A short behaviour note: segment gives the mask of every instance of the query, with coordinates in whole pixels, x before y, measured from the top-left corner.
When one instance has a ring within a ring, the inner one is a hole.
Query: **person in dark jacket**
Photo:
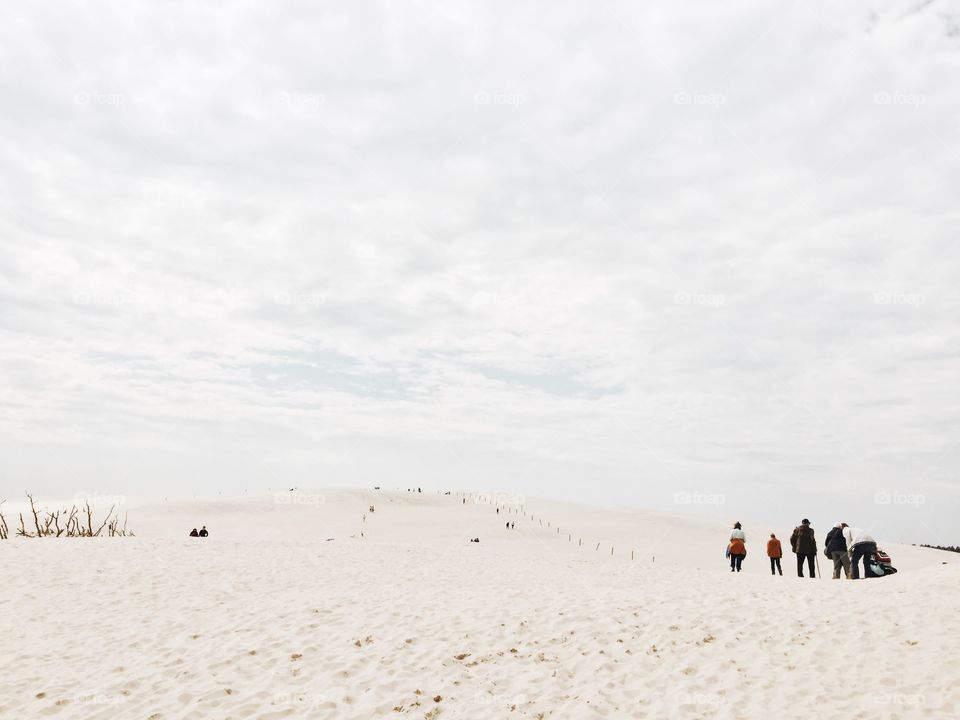
[[[817,546],[814,531],[808,519],[803,519],[801,525],[795,528],[790,539],[792,550],[797,556],[797,568],[799,577],[804,577],[803,566],[805,559],[808,565],[810,578],[814,578]]]
[[[208,537],[208,532],[205,526],[202,526],[201,530],[199,532],[199,537]]]
[[[825,549],[834,562],[833,579],[839,579],[841,568],[848,580],[851,572],[849,555],[846,540],[844,536],[843,529],[849,526],[845,523],[837,523],[828,533],[825,539]]]
[[[190,537],[199,537],[198,529],[194,528],[193,528],[189,534]]]

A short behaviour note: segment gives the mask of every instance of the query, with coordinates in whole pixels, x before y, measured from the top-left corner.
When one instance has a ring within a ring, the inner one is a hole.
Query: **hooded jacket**
[[[744,542],[738,538],[734,538],[736,539],[731,540],[729,548],[731,555],[746,555],[746,550]]]
[[[767,555],[771,558],[782,558],[782,548],[780,540],[776,538],[771,538],[767,543]]]

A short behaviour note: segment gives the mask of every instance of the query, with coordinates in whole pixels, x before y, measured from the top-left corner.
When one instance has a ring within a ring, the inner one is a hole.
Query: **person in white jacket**
[[[877,549],[877,545],[873,538],[863,528],[847,527],[842,530],[847,544],[847,548],[851,555],[851,579],[860,579],[859,570],[859,562],[863,557],[864,571],[864,578],[870,577],[869,563]]]
[[[743,530],[740,522],[736,522],[734,526],[730,536],[730,540],[738,539],[745,542],[745,534]]]

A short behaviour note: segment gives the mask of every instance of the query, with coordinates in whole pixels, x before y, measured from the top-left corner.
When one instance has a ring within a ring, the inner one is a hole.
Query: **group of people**
[[[860,563],[862,559],[865,578],[870,576],[869,564],[877,550],[877,543],[864,529],[851,527],[846,523],[841,522],[836,524],[828,533],[825,539],[825,555],[833,561],[833,579],[839,579],[842,571],[846,579],[860,579]],[[814,530],[806,517],[793,531],[790,538],[790,546],[797,559],[797,575],[804,578],[804,565],[807,564],[809,577],[815,578],[817,544]],[[740,522],[736,522],[731,533],[727,550],[730,561],[731,572],[740,572],[743,560],[746,556],[746,537]],[[767,553],[770,563],[771,575],[782,574],[781,559],[783,555],[782,544],[772,532],[767,542]]]
[[[191,537],[208,537],[209,534],[204,524],[199,531],[195,528],[190,531],[189,535]]]

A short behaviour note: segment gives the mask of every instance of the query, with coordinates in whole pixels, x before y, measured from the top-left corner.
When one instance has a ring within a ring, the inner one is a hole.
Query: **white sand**
[[[792,554],[784,559],[785,577],[770,577],[763,549],[769,528],[746,525],[750,551],[741,576],[731,575],[722,556],[728,523],[642,512],[614,512],[529,499],[526,518],[445,495],[321,490],[325,500],[301,492],[294,504],[277,504],[274,498],[130,501],[130,524],[139,537],[122,539],[13,539],[0,543],[4,580],[0,590],[0,717],[125,718],[646,718],[859,718],[960,717],[960,555],[883,543],[901,572],[888,578],[857,582],[797,579]],[[185,537],[189,529],[206,523],[213,535],[204,541]],[[790,527],[776,529],[786,545]],[[360,520],[371,502],[377,511]]]

